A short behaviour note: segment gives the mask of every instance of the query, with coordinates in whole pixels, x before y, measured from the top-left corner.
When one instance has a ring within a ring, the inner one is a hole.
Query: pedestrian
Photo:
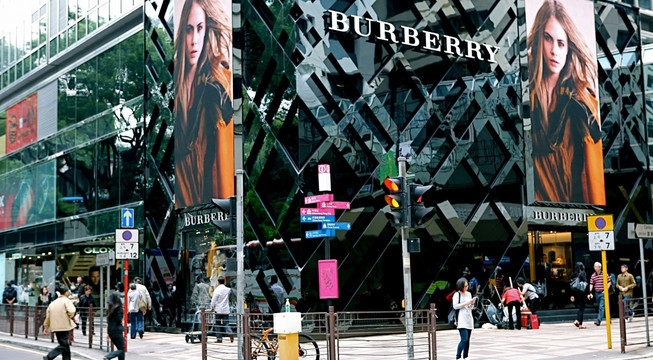
[[[619,290],[619,294],[623,296],[624,303],[625,309],[625,315],[628,322],[633,320],[634,313],[630,306],[630,300],[633,295],[633,290],[636,286],[636,282],[632,274],[628,273],[628,264],[621,264],[621,274],[618,275],[616,283]]]
[[[87,322],[88,317],[89,319],[90,308],[91,306],[96,307],[95,299],[92,294],[92,286],[88,285],[84,285],[84,293],[79,297],[79,301],[77,306],[79,310],[82,326],[82,330],[83,336],[86,336]],[[90,314],[90,321],[93,322],[93,314]]]
[[[120,294],[118,292],[114,292],[109,295],[107,302],[108,309],[107,320],[107,336],[112,342],[116,346],[116,350],[106,355],[103,359],[108,360],[117,357],[121,360],[125,360],[125,342],[123,333],[126,329],[123,325],[124,312],[122,306]]]
[[[5,304],[13,304],[16,300],[17,296],[17,292],[15,288],[12,286],[10,282],[7,282],[3,293],[3,298],[2,302]]]
[[[580,288],[575,288],[570,285],[572,294],[570,297],[571,302],[575,303],[578,309],[576,319],[573,324],[580,329],[584,329],[586,328],[583,324],[584,313],[587,288],[587,279],[585,271],[585,265],[581,262],[577,262],[574,267],[574,274],[572,277],[571,285],[576,281],[580,284]]]
[[[520,277],[516,281],[518,285],[521,289],[521,294],[523,297],[532,314],[536,314],[540,306],[540,300],[535,288],[532,284],[526,282],[524,278]]]
[[[472,331],[474,327],[474,319],[472,313],[472,309],[476,301],[476,297],[473,297],[469,291],[469,282],[464,278],[460,278],[456,283],[457,290],[452,299],[453,310],[458,311],[457,318],[457,326],[460,337],[460,341],[457,348],[456,359],[460,359],[462,354],[462,359],[467,359],[469,355],[470,340]]]
[[[222,343],[223,334],[229,334],[230,340],[233,343],[233,333],[228,323],[230,311],[229,300],[231,293],[231,289],[225,285],[225,278],[222,276],[218,276],[218,285],[214,291],[211,303],[211,311],[216,313],[217,330],[216,335],[217,339],[216,343]]]
[[[144,303],[143,296],[140,291],[138,291],[136,284],[132,283],[128,292],[128,312],[130,327],[130,335],[131,339],[135,339],[137,332],[142,339],[142,334],[139,330],[143,325],[143,314],[140,309],[140,304]]]
[[[83,281],[83,277],[82,276],[78,276],[76,280],[76,283],[72,285],[70,289],[71,293],[77,294],[77,295],[81,296],[84,292],[84,287],[85,285]]]
[[[37,305],[36,310],[39,321],[39,327],[42,325],[45,318],[45,310],[50,304],[54,300],[53,296],[49,291],[49,287],[46,285],[41,288],[41,293],[37,300]]]
[[[495,270],[495,285],[497,293],[499,299],[501,299],[503,295],[505,283],[503,272],[501,266],[497,266]]]
[[[479,289],[480,284],[476,278],[472,273],[469,267],[465,267],[462,277],[466,278],[468,280],[469,286],[469,291],[473,297],[476,295]]]
[[[69,290],[67,286],[63,284],[57,284],[56,291],[59,297],[49,305],[46,311],[46,317],[44,323],[44,334],[48,335],[50,330],[54,333],[58,342],[58,346],[56,347],[45,356],[43,356],[43,360],[51,360],[61,355],[63,360],[70,360],[71,358],[69,338],[72,330],[75,326],[72,319],[75,315],[76,309],[72,301],[68,298]]]
[[[598,305],[598,313],[597,318],[594,322],[595,326],[600,326],[602,320],[604,316],[605,308],[605,300],[604,302],[605,292],[603,280],[602,264],[599,262],[595,262],[594,267],[595,271],[590,278],[589,285],[589,289],[588,300],[595,298]],[[608,289],[611,285],[611,279],[608,275],[607,279],[608,285]]]
[[[141,284],[141,278],[135,276],[134,281],[135,286],[136,284],[136,289],[141,293],[143,301],[139,303],[139,308],[142,313],[144,318],[147,313],[152,310],[152,302],[151,297],[148,290],[145,286]],[[138,331],[140,338],[143,338],[144,330],[144,321],[140,321]]]
[[[270,285],[271,283],[270,289],[274,295],[276,299],[276,309],[272,308],[272,312],[281,312],[282,307],[285,299],[285,291],[283,287],[278,283],[278,278],[275,274],[271,276]]]
[[[501,301],[501,303],[507,305],[509,324],[509,329],[514,331],[515,325],[513,319],[513,308],[516,313],[516,328],[521,331],[521,306],[523,302],[523,298],[519,290],[508,285],[505,288]]]

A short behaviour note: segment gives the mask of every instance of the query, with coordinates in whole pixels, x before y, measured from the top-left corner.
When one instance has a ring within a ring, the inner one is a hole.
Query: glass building
[[[433,1],[265,1],[235,0],[232,5],[233,37],[233,92],[235,167],[245,171],[246,294],[252,293],[249,304],[266,310],[274,299],[269,280],[275,274],[299,311],[324,309],[326,301],[319,299],[317,263],[325,257],[326,238],[307,239],[304,233],[317,227],[299,222],[305,196],[318,195],[317,164],[330,164],[334,200],[352,202],[349,210],[336,212],[338,221],[351,223],[351,229],[329,239],[330,257],[338,260],[340,295],[333,303],[337,309],[391,310],[400,307],[403,296],[401,246],[396,228],[387,221],[382,179],[396,175],[398,155],[407,157],[409,182],[435,186],[423,199],[436,213],[422,228],[411,229],[410,237],[419,239],[422,251],[411,254],[414,307],[426,307],[429,302],[440,303],[467,266],[487,289],[499,265],[506,277],[546,283],[548,308],[568,306],[568,282],[578,261],[589,269],[601,254],[588,251],[587,215],[613,214],[616,249],[608,254],[610,272],[618,272],[618,264],[629,263],[632,274],[639,274],[637,241],[628,239],[627,223],[649,223],[653,214],[648,116],[653,115],[647,94],[652,93],[653,17],[650,1],[621,2],[593,1],[598,105],[605,203],[542,201],[536,194],[527,40],[528,26],[525,0]],[[175,209],[175,93],[174,72],[175,2],[164,0],[133,1],[37,0],[16,26],[2,27],[0,62],[1,157],[0,250],[5,279],[18,281],[86,275],[97,253],[111,251],[122,208],[135,208],[135,227],[141,230],[142,260],[134,264],[161,303],[174,298],[181,308],[176,314],[191,314],[205,302],[216,273],[235,277],[235,241],[220,233],[209,222],[223,215],[209,203]],[[466,44],[473,42],[497,49],[493,59],[484,51],[481,59],[415,47],[349,31],[331,31],[330,11],[352,16],[435,34]],[[25,109],[37,109],[26,125],[10,119]],[[112,284],[120,274],[121,262],[112,267]],[[165,285],[174,284],[177,296],[165,291]]]

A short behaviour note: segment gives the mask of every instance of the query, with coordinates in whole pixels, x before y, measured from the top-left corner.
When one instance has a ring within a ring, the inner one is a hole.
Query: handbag
[[[453,328],[457,327],[458,318],[458,314],[459,310],[454,309],[453,304],[452,305],[448,315],[448,325]],[[459,299],[458,304],[460,304],[460,296],[459,294],[458,301]]]
[[[577,276],[571,281],[570,286],[571,290],[578,292],[584,293],[587,289],[588,283],[587,281],[582,281],[579,276]]]

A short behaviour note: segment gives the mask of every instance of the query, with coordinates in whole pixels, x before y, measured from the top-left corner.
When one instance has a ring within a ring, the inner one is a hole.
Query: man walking
[[[621,267],[621,274],[618,275],[616,283],[620,293],[623,297],[626,313],[625,315],[628,321],[632,321],[634,314],[630,306],[630,300],[633,294],[633,290],[636,286],[636,282],[632,274],[628,273],[628,265],[624,263]]]
[[[66,285],[60,284],[55,288],[59,294],[57,299],[52,302],[48,307],[46,311],[46,317],[44,323],[44,334],[48,335],[50,331],[54,332],[58,342],[58,346],[51,351],[45,356],[43,356],[43,360],[51,360],[61,355],[63,360],[71,360],[69,338],[71,331],[75,326],[72,320],[76,312],[76,308],[68,297],[69,293],[69,289]]]
[[[211,311],[216,312],[217,331],[216,335],[217,339],[216,343],[222,343],[223,334],[229,334],[230,340],[232,343],[234,338],[231,328],[228,323],[230,310],[229,299],[231,293],[231,289],[225,286],[225,278],[222,276],[218,276],[218,285],[214,290],[213,296],[211,302]]]
[[[143,319],[149,310],[150,312],[152,308],[152,301],[149,292],[145,286],[141,284],[141,279],[138,277],[134,277],[134,284],[136,284],[136,288],[140,293],[144,302],[139,305],[140,310],[143,314]],[[142,340],[144,331],[144,321],[140,321],[138,331],[139,335]]]
[[[79,297],[79,301],[77,305],[79,309],[80,316],[82,324],[82,330],[83,336],[86,336],[87,319],[91,322],[93,322],[93,315],[95,314],[90,314],[90,310],[91,306],[96,307],[95,299],[92,294],[92,286],[86,284],[84,288],[84,293]],[[93,327],[91,323],[91,328]]]
[[[589,282],[589,291],[588,298],[590,301],[594,297],[599,307],[598,314],[597,318],[594,323],[596,326],[600,326],[602,320],[604,316],[605,309],[604,294],[604,289],[602,269],[602,264],[599,262],[595,262],[594,267],[595,272],[592,275]],[[608,287],[610,287],[611,281],[610,277],[608,275]]]

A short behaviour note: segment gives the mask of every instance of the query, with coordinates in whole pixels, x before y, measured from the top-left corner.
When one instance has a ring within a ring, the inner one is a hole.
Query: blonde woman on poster
[[[605,204],[601,129],[599,121],[597,90],[597,68],[595,52],[588,45],[586,39],[560,0],[545,0],[535,16],[527,41],[528,51],[530,98],[531,99],[535,201],[544,201],[574,203]],[[580,16],[589,16],[584,12],[574,10]],[[583,1],[573,3],[582,6]],[[594,29],[590,28],[589,32],[591,37]]]
[[[211,198],[224,198],[234,195],[234,162],[233,111],[231,89],[230,53],[231,43],[230,9],[225,9],[221,1],[211,0],[187,0],[183,5],[177,28],[177,36],[175,42],[175,147],[176,185],[175,198],[177,207],[182,207],[211,202]],[[176,1],[175,5],[181,5],[182,1]]]

